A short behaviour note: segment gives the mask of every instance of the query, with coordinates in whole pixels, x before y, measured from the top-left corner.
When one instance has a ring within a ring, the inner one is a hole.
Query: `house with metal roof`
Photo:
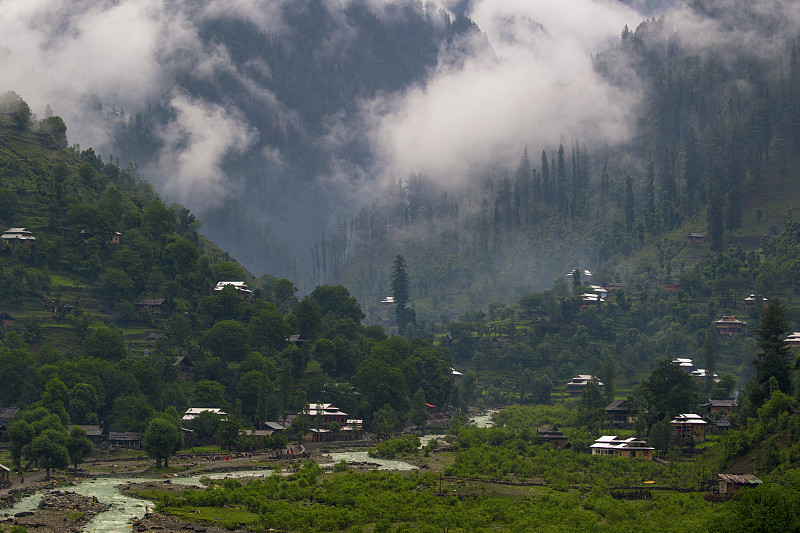
[[[220,408],[204,407],[200,408],[191,408],[187,409],[181,420],[184,422],[192,420],[196,418],[200,413],[205,412],[209,412],[219,416],[221,420],[225,420],[228,414]]]
[[[615,435],[603,435],[590,446],[593,455],[606,455],[629,458],[639,458],[652,459],[654,448],[648,446],[646,441],[634,437],[622,438]]]
[[[115,447],[130,448],[136,449],[141,448],[143,438],[142,433],[134,432],[109,432],[108,441],[110,445]]]
[[[757,487],[762,484],[762,481],[752,474],[723,474],[716,474],[711,484],[711,492],[724,496],[729,497],[745,487]]]
[[[164,298],[141,298],[134,301],[134,308],[137,313],[151,312],[156,318],[165,319],[169,317],[168,309]]]
[[[632,410],[630,405],[627,399],[616,400],[605,407],[605,410],[614,428],[622,428],[631,427],[636,421],[638,417],[636,411]]]
[[[30,231],[24,228],[8,228],[0,237],[10,244],[15,245],[19,243],[23,243],[28,246],[37,239]]]
[[[673,429],[681,439],[685,439],[691,436],[696,440],[701,441],[705,440],[705,437],[708,423],[699,415],[692,413],[687,414],[678,414],[670,423]]]
[[[738,404],[738,400],[734,398],[730,399],[709,399],[709,401],[699,406],[709,415],[720,413],[729,415]]]
[[[565,392],[572,397],[580,397],[589,383],[593,382],[597,384],[598,388],[602,391],[605,385],[595,376],[591,375],[578,375],[565,385]]]
[[[329,403],[309,403],[301,414],[307,415],[309,418],[310,427],[316,427],[318,423],[327,428],[331,423],[335,422],[339,424],[340,428],[346,425],[348,414],[343,412],[337,407]]]
[[[730,315],[726,315],[714,323],[718,334],[722,337],[732,337],[738,335],[744,335],[747,330],[747,324]]]
[[[242,300],[249,300],[252,294],[252,292],[244,281],[219,281],[213,290],[215,292],[220,292],[226,287],[230,286],[237,290],[241,296]]]

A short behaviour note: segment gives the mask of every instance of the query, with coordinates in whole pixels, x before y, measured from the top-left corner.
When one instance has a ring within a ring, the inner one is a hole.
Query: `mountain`
[[[37,102],[58,94],[37,81],[37,70],[60,58],[59,49],[80,49],[89,38],[114,40],[89,23],[124,19],[143,36],[134,49],[120,49],[130,69],[90,64],[91,76],[69,80],[70,91],[59,104],[69,114],[70,140],[95,138],[95,150],[139,165],[139,171],[168,201],[177,200],[204,219],[203,232],[257,274],[289,276],[304,293],[323,282],[346,283],[366,306],[375,305],[387,292],[389,263],[400,252],[417,272],[414,299],[435,299],[461,311],[493,300],[512,301],[531,289],[543,289],[577,265],[609,276],[652,239],[682,240],[686,232],[707,230],[715,250],[780,229],[781,210],[758,190],[765,176],[791,176],[797,127],[795,28],[789,3],[735,3],[735,10],[720,0],[700,3],[579,3],[579,18],[530,6],[502,7],[486,2],[459,2],[448,12],[430,4],[351,2],[339,5],[307,1],[223,8],[217,1],[201,7],[178,1],[144,13],[124,3],[100,3],[91,11],[79,10],[7,28],[8,39],[27,37],[51,54],[28,61],[34,75],[16,76],[24,51],[10,46],[3,58],[18,84],[31,84]],[[139,75],[149,83],[120,88],[118,80]],[[660,13],[643,21],[640,8]]]

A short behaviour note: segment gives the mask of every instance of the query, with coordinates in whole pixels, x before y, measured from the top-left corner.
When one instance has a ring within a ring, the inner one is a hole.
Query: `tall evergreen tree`
[[[547,155],[543,149],[541,156],[541,170],[543,195],[544,199],[548,202],[552,200],[552,187],[549,166]]]
[[[710,198],[707,216],[708,229],[711,249],[715,251],[720,251],[723,245],[724,233],[723,210],[723,201],[721,192],[716,184],[711,184]]]
[[[407,273],[405,260],[402,255],[397,255],[393,263],[391,287],[396,307],[396,313],[399,332],[405,331],[407,325],[413,321],[413,312],[406,308],[409,298],[409,282]]]
[[[786,337],[791,329],[786,317],[786,309],[781,299],[774,299],[765,308],[759,326],[753,331],[759,340],[758,344],[760,351],[753,363],[756,367],[756,375],[750,391],[750,399],[754,407],[759,407],[770,397],[770,379],[775,378],[780,391],[791,395],[791,349],[786,343]]]
[[[631,233],[635,219],[634,204],[634,196],[632,182],[631,178],[627,178],[626,182],[625,211],[625,223],[627,232]]]
[[[567,175],[564,150],[563,145],[560,145],[558,152],[557,177],[556,189],[557,191],[557,199],[560,213],[565,213],[567,205]]]

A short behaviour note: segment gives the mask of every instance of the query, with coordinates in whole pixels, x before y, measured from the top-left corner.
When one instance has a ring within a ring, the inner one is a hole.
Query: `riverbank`
[[[36,510],[17,513],[13,516],[3,516],[0,520],[0,524],[11,525],[18,525],[26,528],[55,533],[70,533],[81,530],[83,526],[100,513],[109,509],[109,505],[99,502],[97,498],[81,495],[69,491],[53,490],[44,495]]]
[[[95,492],[86,492],[85,483],[100,484],[112,482],[115,491],[136,498],[141,498],[141,494],[153,490],[161,492],[185,490],[189,476],[197,479],[201,476],[224,476],[229,473],[232,477],[269,475],[274,470],[294,471],[304,459],[311,459],[320,464],[332,465],[342,459],[343,452],[352,452],[360,457],[354,460],[346,456],[351,468],[369,470],[376,468],[384,468],[404,470],[410,468],[439,469],[438,458],[432,457],[407,458],[399,460],[411,462],[403,467],[381,465],[381,460],[366,457],[366,448],[377,443],[372,440],[358,441],[308,443],[290,448],[291,453],[276,454],[268,451],[244,453],[221,452],[211,453],[182,453],[170,459],[169,468],[156,470],[152,459],[133,452],[122,454],[101,451],[81,465],[77,477],[71,469],[51,476],[51,480],[44,480],[44,470],[35,470],[24,473],[24,485],[21,476],[12,473],[12,487],[0,490],[0,519],[9,525],[22,518],[32,525],[45,524],[43,531],[51,531],[46,524],[65,524],[69,526],[63,531],[80,531],[81,526],[95,515],[82,510],[79,504],[54,505],[44,501],[38,509],[35,502],[26,507],[26,517],[15,517],[3,509],[12,507],[23,498],[35,493],[53,493],[75,490],[91,497]],[[177,517],[144,511],[152,506],[140,501],[141,505],[135,516],[144,516],[133,523],[133,531],[206,531],[210,533],[232,530],[231,525],[217,526],[212,523],[189,522],[195,517]],[[80,513],[80,518],[85,518],[85,522],[77,522]],[[110,501],[107,496],[100,501]]]

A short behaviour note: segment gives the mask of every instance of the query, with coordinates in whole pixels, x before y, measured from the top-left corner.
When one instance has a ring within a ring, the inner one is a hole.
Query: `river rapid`
[[[95,496],[101,503],[110,504],[110,509],[99,514],[84,526],[83,532],[119,532],[132,531],[131,520],[142,517],[153,508],[151,502],[122,494],[118,488],[128,483],[163,482],[165,478],[152,478],[128,476],[109,478],[97,478],[78,482],[75,486],[60,489],[90,497]],[[188,486],[202,486],[201,478],[210,479],[268,477],[273,474],[273,470],[267,469],[251,470],[253,469],[232,472],[203,474],[192,476],[168,478],[171,483]],[[12,507],[1,511],[11,515],[25,511],[35,511],[44,496],[41,492],[23,498]]]

